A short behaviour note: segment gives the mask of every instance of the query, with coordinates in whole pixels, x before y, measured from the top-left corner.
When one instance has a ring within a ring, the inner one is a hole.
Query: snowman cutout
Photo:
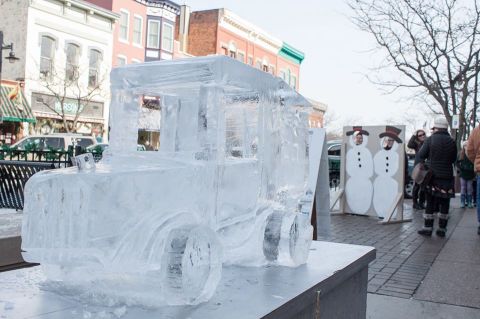
[[[356,214],[365,215],[369,211],[371,204],[373,192],[373,186],[370,178],[373,176],[373,161],[371,152],[367,147],[369,133],[360,126],[355,126],[352,131],[348,131],[346,134],[349,138],[349,143],[351,147],[346,154],[346,172],[348,176],[346,180],[345,191],[346,199],[347,203],[350,208],[352,213]],[[364,139],[359,144],[360,136]]]
[[[374,192],[373,199],[373,206],[375,211],[379,217],[383,218],[387,215],[388,211],[393,205],[399,191],[399,186],[398,182],[394,177],[398,171],[399,167],[399,157],[398,148],[402,141],[399,137],[401,129],[391,126],[386,126],[386,130],[379,135],[381,149],[374,157],[374,167],[376,175],[373,185]]]

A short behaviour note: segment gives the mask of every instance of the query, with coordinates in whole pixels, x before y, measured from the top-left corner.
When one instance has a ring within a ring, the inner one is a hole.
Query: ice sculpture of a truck
[[[94,169],[81,170],[76,167],[41,172],[34,175],[26,184],[22,247],[25,260],[43,264],[49,277],[79,288],[89,285],[87,289],[145,304],[194,304],[208,300],[213,294],[221,276],[222,264],[258,266],[268,264],[295,266],[306,262],[312,235],[310,216],[316,180],[308,180],[309,155],[308,102],[279,78],[227,57],[212,56],[208,57],[130,65],[114,69],[111,76],[112,89],[110,146]],[[158,152],[137,152],[139,110],[146,96],[159,98],[161,113],[160,147]]]

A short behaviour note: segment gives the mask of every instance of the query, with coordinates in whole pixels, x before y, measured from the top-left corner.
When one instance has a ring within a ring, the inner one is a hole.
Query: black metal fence
[[[23,209],[24,201],[24,187],[29,178],[39,171],[55,168],[55,163],[51,162],[38,162],[22,161],[0,160],[0,208],[6,208]]]
[[[72,165],[71,159],[74,154],[73,148],[67,151],[59,150],[22,150],[0,149],[0,160],[7,161],[21,161],[31,163],[39,163],[37,162],[46,163],[53,163],[55,168],[63,167],[67,167]]]
[[[0,149],[0,208],[11,208],[19,210],[23,209],[24,199],[24,187],[29,178],[39,171],[50,169],[63,168],[68,167],[73,165],[72,158],[86,152],[84,148],[78,146],[74,148],[70,146],[68,150],[26,150]],[[92,150],[95,161],[99,161],[102,156],[101,150]]]

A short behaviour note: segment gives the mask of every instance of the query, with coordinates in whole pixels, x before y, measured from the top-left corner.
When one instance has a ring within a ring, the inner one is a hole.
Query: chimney
[[[190,16],[191,10],[189,6],[185,5],[181,5],[180,10],[179,38],[180,44],[180,51],[183,52],[187,52],[188,48],[188,38],[189,28]]]

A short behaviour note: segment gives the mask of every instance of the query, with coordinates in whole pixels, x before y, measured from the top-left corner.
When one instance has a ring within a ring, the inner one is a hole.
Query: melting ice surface
[[[296,266],[306,262],[312,235],[310,219],[315,182],[308,182],[308,114],[310,104],[280,79],[227,57],[207,57],[129,65],[114,69],[111,76],[112,90],[110,146],[95,168],[81,170],[76,167],[41,172],[34,175],[26,185],[22,240],[23,257],[30,262],[41,262],[51,287],[64,293],[89,296],[96,302],[114,305],[123,304],[150,306],[196,304],[206,301],[212,296],[221,277],[222,264],[260,266],[268,264]],[[160,147],[158,152],[137,152],[138,126],[143,107],[160,111]]]

